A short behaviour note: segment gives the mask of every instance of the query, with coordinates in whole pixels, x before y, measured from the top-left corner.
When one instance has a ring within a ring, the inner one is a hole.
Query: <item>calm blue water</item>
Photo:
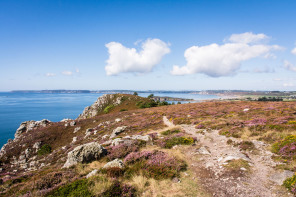
[[[85,107],[90,105],[96,101],[98,97],[103,94],[50,94],[28,93],[6,93],[0,92],[0,147],[7,142],[8,139],[13,139],[15,131],[19,127],[20,123],[25,121],[32,120],[37,120],[48,119],[55,122],[67,118],[75,119],[82,112]],[[154,96],[166,96],[182,98],[191,98],[196,100],[213,99],[219,97],[212,95],[205,95],[183,94],[177,94],[173,93],[169,94],[163,94],[155,93]],[[144,93],[138,95],[147,97],[150,93]]]

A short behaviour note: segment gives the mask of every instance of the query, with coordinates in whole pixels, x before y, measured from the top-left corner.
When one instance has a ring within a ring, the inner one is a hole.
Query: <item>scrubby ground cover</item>
[[[206,196],[225,186],[217,183],[217,179],[212,181],[213,185],[218,184],[218,186],[211,189],[205,186],[201,187],[202,180],[212,180],[213,173],[207,168],[201,168],[200,165],[211,165],[205,162],[207,158],[212,158],[215,163],[220,156],[213,152],[221,146],[221,150],[230,151],[234,150],[257,162],[262,151],[255,142],[262,141],[266,146],[266,151],[270,150],[275,154],[273,157],[275,162],[280,163],[276,168],[287,169],[295,171],[296,162],[296,107],[294,102],[272,102],[222,101],[197,103],[156,107],[147,105],[151,100],[140,100],[135,95],[130,99],[124,96],[120,105],[116,106],[110,103],[104,107],[101,113],[94,117],[75,120],[75,126],[71,126],[62,122],[51,123],[49,126],[35,129],[30,132],[23,133],[20,141],[14,141],[9,144],[5,155],[0,158],[0,195],[9,196],[29,195],[76,196],[171,196],[176,196]],[[67,154],[79,145],[94,141],[100,143],[107,149],[108,154],[97,161],[78,164],[68,169],[61,168],[65,162]],[[241,177],[241,182],[255,179],[249,179],[254,170],[261,167],[267,170],[269,168],[262,164],[255,165],[248,161],[239,158],[222,163],[220,169],[225,169],[220,176],[224,178],[230,176]],[[148,134],[153,139],[150,143],[139,140],[134,140],[130,143],[126,144],[111,145],[108,140],[122,139],[127,136],[139,135],[143,136]],[[106,163],[115,159],[121,159],[124,164],[123,168],[114,167],[109,169],[102,168]],[[38,164],[36,168],[31,170],[21,167],[20,158],[24,154],[26,163],[34,162]],[[293,177],[283,183],[291,192],[295,192],[296,185]],[[109,139],[110,135],[115,128],[126,126],[125,130],[117,135],[114,139]],[[97,168],[97,171],[94,176],[86,179],[87,175]],[[41,142],[39,150],[34,150],[33,145],[37,142]],[[226,137],[223,143],[219,141],[218,133]],[[166,125],[163,121],[165,115],[171,125]],[[202,138],[210,148],[202,147]],[[76,132],[74,128],[80,128]],[[198,151],[204,148],[202,153]],[[264,176],[268,174],[264,170]]]

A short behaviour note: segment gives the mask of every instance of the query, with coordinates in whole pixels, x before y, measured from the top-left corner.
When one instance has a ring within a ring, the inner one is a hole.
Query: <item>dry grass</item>
[[[145,187],[145,192],[141,193],[141,196],[148,197],[180,197],[187,196],[206,197],[210,196],[209,194],[202,190],[198,183],[198,180],[194,180],[192,175],[191,172],[185,172],[187,173],[183,173],[180,179],[181,183],[175,183],[170,180],[162,180],[160,181],[152,179],[149,179],[148,182],[149,185]]]
[[[234,171],[241,171],[242,168],[246,169],[246,172],[250,172],[251,168],[251,167],[248,162],[242,159],[238,159],[236,160],[232,160],[230,161],[226,164],[224,166],[227,170]]]
[[[90,189],[95,196],[100,196],[101,193],[105,191],[113,184],[112,180],[107,177],[106,175],[100,174],[99,176],[91,177],[92,180],[93,178],[94,183],[91,187],[90,185]]]
[[[95,169],[99,169],[103,167],[105,164],[105,162],[95,161],[93,162],[92,162],[88,164],[82,164],[80,163],[75,166],[75,171],[76,169],[77,174],[84,175],[88,174],[90,172]]]

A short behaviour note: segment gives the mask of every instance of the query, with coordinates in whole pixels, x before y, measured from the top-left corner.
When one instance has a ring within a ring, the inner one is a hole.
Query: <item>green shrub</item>
[[[296,143],[296,135],[290,135],[286,137],[282,140],[273,144],[272,147],[272,152],[277,153],[279,153],[280,149],[284,147],[285,146],[295,143]]]
[[[160,146],[164,148],[168,148],[169,149],[176,145],[189,145],[193,144],[195,140],[191,137],[172,137],[170,138],[166,138],[162,141],[160,142]]]
[[[161,132],[162,135],[170,135],[180,133],[180,130],[169,130]]]
[[[59,196],[60,197],[76,197],[78,196],[89,197],[93,196],[88,187],[89,185],[89,181],[85,179],[80,179],[68,184],[61,187],[49,193],[51,194],[47,195],[49,197]]]
[[[120,109],[120,112],[127,111],[129,110],[126,109]]]
[[[288,178],[284,181],[283,186],[284,186],[288,189],[294,194],[296,194],[296,175],[291,176],[293,177]]]
[[[45,155],[51,153],[52,149],[50,145],[46,144],[45,144],[38,150],[37,154],[40,155]]]
[[[137,192],[135,187],[125,184],[122,183],[116,180],[112,185],[103,192],[100,196],[103,197],[132,197],[136,196],[136,192]]]
[[[112,105],[108,105],[104,110],[103,109],[104,113],[109,113],[111,109],[115,108],[114,107],[114,105],[110,104]]]

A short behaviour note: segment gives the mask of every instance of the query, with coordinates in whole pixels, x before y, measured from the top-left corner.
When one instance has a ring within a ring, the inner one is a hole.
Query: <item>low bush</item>
[[[37,152],[38,155],[45,155],[51,153],[52,149],[50,145],[46,144],[44,144]]]
[[[62,180],[63,174],[61,173],[52,173],[54,174],[49,174],[37,181],[36,186],[37,189],[40,190],[51,188],[56,185],[62,182]]]
[[[177,135],[174,136],[165,138],[158,140],[158,142],[157,142],[159,146],[163,148],[167,148],[169,149],[176,145],[189,145],[193,144],[196,140],[195,139],[191,137],[188,137]]]
[[[125,144],[119,144],[119,145],[108,148],[108,153],[107,157],[110,161],[115,159],[118,158],[123,158],[127,155],[132,152],[135,152],[139,150],[140,144],[137,142],[136,142],[129,145]]]
[[[93,196],[88,187],[89,185],[89,181],[85,179],[80,179],[68,184],[61,187],[55,190],[54,190],[47,195],[49,197],[53,197],[57,196],[62,197],[76,197],[78,196],[89,197]]]
[[[103,111],[105,112],[103,113],[107,113],[106,114],[110,112],[110,110],[114,108],[114,105],[110,104],[112,105],[107,105],[109,106],[105,107]]]
[[[243,141],[238,144],[238,145],[241,150],[254,150],[255,148],[255,146],[253,142],[249,141]]]
[[[106,174],[108,176],[113,178],[117,178],[123,176],[125,171],[125,170],[118,167],[110,167],[112,168],[102,169],[101,172]]]
[[[273,152],[282,156],[283,158],[288,159],[295,159],[296,157],[296,135],[289,135],[282,140],[273,144],[272,147],[272,152]]]
[[[161,132],[162,135],[170,135],[180,133],[180,130],[174,129],[176,130],[169,130]]]
[[[130,164],[126,172],[126,174],[129,178],[132,174],[139,173],[139,171],[141,171],[143,175],[157,179],[160,179],[171,178],[179,176],[179,172],[186,169],[186,164],[185,162],[174,157],[169,156],[168,154],[161,151],[141,151],[143,152],[131,153],[124,160],[126,164]]]
[[[286,179],[283,184],[283,186],[284,186],[289,190],[295,195],[296,195],[296,175],[295,175],[291,177]]]
[[[132,197],[136,196],[136,193],[137,191],[135,187],[125,184],[122,183],[116,180],[109,188],[100,195],[102,197]]]

